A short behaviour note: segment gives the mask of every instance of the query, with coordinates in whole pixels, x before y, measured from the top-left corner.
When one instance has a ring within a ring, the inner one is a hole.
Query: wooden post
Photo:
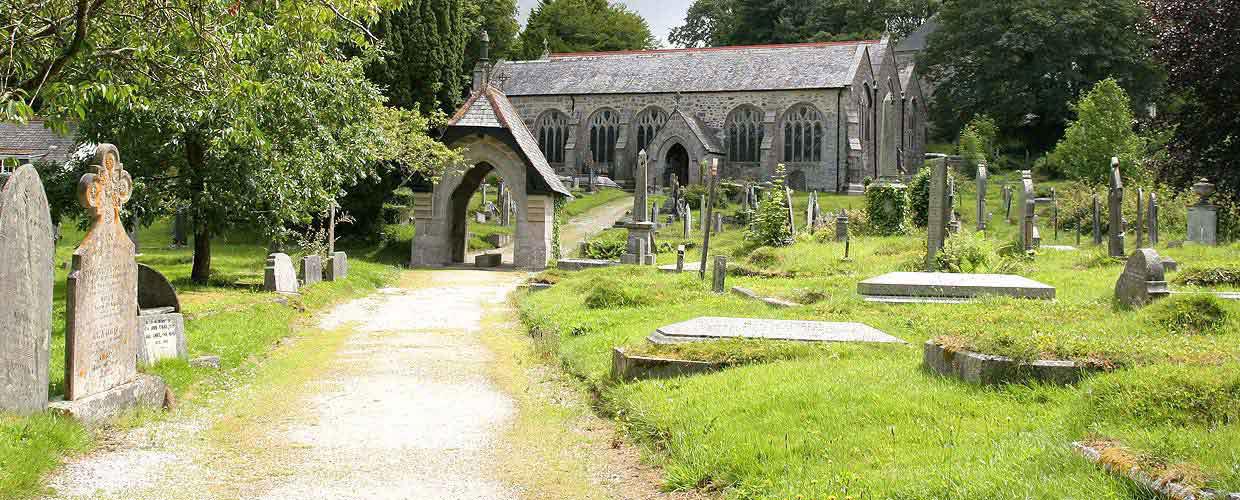
[[[711,223],[715,201],[718,172],[718,158],[713,158],[709,172],[709,186],[704,211],[705,211],[703,219],[704,233],[699,272],[699,279],[704,281],[708,259],[711,230]],[[706,163],[703,159],[703,171],[705,168]]]

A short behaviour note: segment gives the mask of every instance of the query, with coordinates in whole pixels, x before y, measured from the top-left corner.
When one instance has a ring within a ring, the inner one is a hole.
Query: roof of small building
[[[23,161],[46,160],[58,162],[64,162],[73,154],[77,146],[72,134],[61,134],[49,128],[43,120],[33,119],[24,124],[0,122],[0,158],[16,158]]]
[[[690,115],[677,107],[672,110],[672,116],[678,116],[685,121],[689,129],[702,144],[708,153],[723,154],[725,151],[717,137],[712,133],[707,133],[708,127],[696,115]]]
[[[511,96],[573,94],[619,94],[744,91],[828,88],[843,88],[849,85],[854,71],[854,59],[859,46],[876,41],[839,42],[606,52],[554,54],[548,59],[528,61],[510,61],[498,63],[495,69],[496,79],[504,81],[504,93]]]
[[[492,128],[506,130],[510,133],[520,153],[528,162],[552,191],[571,197],[571,193],[562,183],[539,148],[537,142],[503,92],[488,84],[484,86],[483,90],[474,92],[461,106],[449,121],[448,127],[469,127]]]

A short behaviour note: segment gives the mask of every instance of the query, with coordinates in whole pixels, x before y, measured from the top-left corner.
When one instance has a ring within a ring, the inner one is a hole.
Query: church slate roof
[[[703,145],[707,152],[721,155],[725,152],[717,137],[713,134],[708,132],[708,127],[697,117],[686,113],[677,107],[673,109],[673,113],[680,116],[685,122],[690,130]]]
[[[467,99],[449,121],[448,128],[461,127],[495,128],[508,131],[517,147],[518,151],[551,191],[570,197],[571,193],[562,183],[554,170],[548,163],[540,149],[536,140],[528,130],[524,123],[505,95],[490,85],[485,85],[483,90],[475,92]]]
[[[0,158],[16,158],[21,162],[41,160],[47,160],[63,163],[76,151],[77,147],[72,131],[67,135],[63,135],[45,126],[45,121],[35,119],[23,124],[0,122]]]
[[[894,50],[898,53],[924,51],[927,47],[929,37],[940,28],[936,17],[931,17],[924,22],[919,28],[908,35],[898,43]]]
[[[548,59],[530,61],[500,62],[495,69],[496,79],[504,82],[503,91],[510,96],[576,94],[621,94],[742,91],[830,88],[843,88],[850,85],[857,47],[874,41],[796,44],[564,54],[554,54]]]

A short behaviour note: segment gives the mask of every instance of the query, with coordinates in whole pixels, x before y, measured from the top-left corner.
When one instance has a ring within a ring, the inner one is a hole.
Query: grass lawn
[[[228,390],[251,379],[273,344],[292,333],[298,321],[331,303],[372,290],[396,279],[398,268],[391,264],[407,259],[409,240],[397,240],[388,245],[340,248],[350,253],[350,274],[346,280],[322,283],[302,290],[302,295],[286,304],[276,303],[276,294],[261,291],[267,246],[245,238],[231,241],[224,238],[213,239],[211,284],[204,286],[188,282],[193,259],[191,249],[169,249],[169,226],[162,222],[140,232],[141,255],[138,260],[164,273],[178,290],[186,323],[191,357],[208,354],[221,356],[222,370],[191,368],[185,360],[166,360],[140,370],[162,376],[172,387],[180,403]],[[57,466],[66,455],[88,451],[94,445],[92,433],[71,420],[47,415],[20,417],[0,415],[0,498],[25,498],[39,495],[42,475]],[[53,396],[63,393],[66,264],[83,233],[68,226],[57,247],[50,392]],[[136,425],[146,418],[161,418],[157,413],[124,418],[120,425]]]
[[[558,284],[550,290],[520,297],[522,318],[531,330],[558,340],[558,354],[565,368],[595,388],[605,408],[665,469],[666,488],[720,490],[725,498],[1145,498],[1150,495],[1075,455],[1068,446],[1073,440],[1114,440],[1155,475],[1229,491],[1240,491],[1240,301],[1206,301],[1207,321],[1190,298],[1173,298],[1135,312],[1113,302],[1113,287],[1124,266],[1088,242],[1076,251],[1041,250],[1033,261],[994,259],[989,266],[1057,286],[1055,302],[989,298],[965,305],[865,303],[856,293],[856,281],[895,270],[922,270],[925,248],[925,231],[902,237],[853,237],[850,262],[842,261],[844,244],[804,234],[792,247],[756,250],[744,242],[742,227],[712,237],[712,253],[728,255],[734,271],[727,282],[802,303],[802,307],[775,309],[731,295],[714,295],[696,273],[675,275],[627,266],[557,274]],[[608,379],[612,346],[644,346],[646,336],[658,326],[705,315],[863,322],[910,342],[908,346],[832,345],[796,348],[751,342],[673,349],[688,358],[733,360],[739,365],[711,375],[617,385]],[[921,343],[941,337],[959,347],[1027,359],[1054,358],[1090,361],[1112,368],[1074,387],[1012,385],[989,389],[931,375],[921,368]],[[1240,267],[1240,244],[1226,247],[1158,248],[1161,255],[1175,257],[1183,271],[1168,275],[1175,290],[1194,290],[1175,279],[1193,268]],[[1014,238],[1015,226],[1002,221],[999,187],[993,176],[987,204],[996,217],[978,245],[998,248]],[[824,210],[862,207],[862,197],[819,196]],[[960,182],[966,236],[972,231],[972,182]],[[1048,214],[1041,215],[1044,244],[1055,244]],[[662,230],[660,241],[680,242],[679,224]],[[1163,227],[1163,242],[1182,237],[1183,228]],[[804,224],[805,194],[795,198],[798,224]],[[686,260],[697,261],[700,234]],[[1058,244],[1075,244],[1075,238],[1064,232]],[[674,263],[674,254],[662,253],[658,263]],[[1042,183],[1038,193],[1057,184]]]

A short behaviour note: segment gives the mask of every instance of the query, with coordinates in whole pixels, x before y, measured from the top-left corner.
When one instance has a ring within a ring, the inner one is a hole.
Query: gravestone
[[[264,279],[264,290],[282,293],[297,293],[298,289],[297,277],[290,258],[287,254],[277,252],[269,254],[265,268]]]
[[[322,281],[323,277],[323,273],[322,258],[318,255],[308,255],[303,257],[301,264],[301,278],[303,286],[308,286]]]
[[[347,278],[348,272],[348,262],[346,252],[335,252],[327,259],[324,276],[325,281],[335,281]]]
[[[615,226],[627,229],[628,233],[626,251],[621,257],[621,263],[625,264],[648,265],[653,265],[655,257],[652,248],[653,234],[656,228],[656,224],[649,221],[647,212],[648,172],[649,174],[648,157],[643,149],[638,155],[637,169],[634,175],[635,181],[634,201],[632,213],[632,222],[618,222]]]
[[[1036,214],[1036,202],[1031,199],[1027,199],[1024,204],[1024,208],[1022,217],[1021,230],[1023,248],[1027,252],[1034,250],[1040,243],[1040,235],[1037,229],[1035,220]]]
[[[791,235],[796,236],[797,232],[794,216],[795,211],[793,204],[792,189],[785,187],[784,190],[785,201],[787,208],[787,222],[789,229]],[[720,223],[719,227],[716,231],[720,231],[722,225]]]
[[[1019,239],[1026,250],[1033,248],[1033,229],[1037,221],[1033,219],[1035,206],[1034,202],[1035,194],[1031,171],[1024,169],[1021,173],[1021,182],[1017,192],[1016,206],[1020,213],[1019,219],[1020,223]]]
[[[817,191],[812,191],[808,199],[806,218],[806,227],[807,231],[813,231],[816,219],[816,205],[815,207]]]
[[[1005,212],[1005,221],[1011,224],[1011,208],[1012,198],[1013,194],[1010,187],[1005,184],[1003,187],[1003,200]]]
[[[1149,195],[1149,199],[1147,207],[1148,212],[1147,219],[1149,241],[1152,248],[1159,243],[1159,229],[1158,224],[1159,208],[1156,193],[1152,192]]]
[[[945,230],[951,208],[946,199],[947,181],[947,166],[945,161],[940,160],[933,162],[929,189],[927,239],[927,254],[925,264],[927,271],[932,271],[935,266],[937,253],[943,246],[945,239]]]
[[[714,293],[719,294],[725,293],[725,284],[727,268],[727,256],[719,255],[714,256],[713,281],[713,289]]]
[[[1136,212],[1135,235],[1135,248],[1141,248],[1145,247],[1144,243],[1143,204],[1144,192],[1143,188],[1138,187],[1136,199]]]
[[[1188,209],[1187,232],[1187,241],[1208,245],[1215,245],[1217,241],[1217,207],[1211,204],[1209,199],[1216,189],[1215,185],[1204,178],[1193,185],[1193,192],[1199,196],[1199,201]]]
[[[135,260],[135,249],[120,220],[121,207],[131,197],[133,184],[130,174],[124,170],[115,146],[101,143],[96,149],[92,172],[83,176],[78,185],[78,199],[91,217],[91,226],[73,256],[67,283],[66,320],[66,361],[65,368],[66,400],[75,401],[129,384],[137,379],[137,344],[134,333],[138,328],[138,268]]]
[[[835,241],[844,241],[848,239],[848,230],[849,218],[845,209],[841,209],[839,214],[836,218],[835,233]]]
[[[40,177],[33,166],[26,164],[9,173],[0,175],[0,288],[4,295],[0,303],[0,411],[24,415],[44,411],[48,402],[50,336],[52,329],[52,313],[55,247],[48,203]]]
[[[138,264],[138,283],[137,287],[138,301],[137,360],[140,364],[152,364],[165,358],[177,358],[188,359],[188,346],[183,317],[176,291],[166,277],[154,269],[143,264]]]
[[[1125,256],[1124,245],[1122,204],[1123,200],[1123,185],[1121,173],[1119,167],[1119,161],[1117,157],[1113,157],[1108,200],[1108,252],[1111,257],[1121,257]]]
[[[483,268],[499,267],[502,263],[502,253],[483,253],[475,256],[475,267]],[[331,265],[327,268],[330,269]]]
[[[686,249],[684,244],[677,246],[677,258],[675,268],[675,273],[680,273],[684,271],[685,263],[685,253]]]
[[[1139,248],[1129,257],[1124,270],[1116,283],[1115,290],[1116,299],[1122,303],[1132,307],[1141,307],[1170,294],[1164,271],[1164,264],[1157,252],[1149,248]]]
[[[700,317],[658,328],[647,338],[650,342],[658,344],[672,344],[727,339],[752,339],[815,342],[851,342],[893,344],[906,344],[902,340],[864,324],[858,323],[718,317]]]
[[[988,175],[987,167],[984,164],[977,167],[977,175],[976,182],[977,186],[976,199],[976,219],[977,217],[976,227],[978,231],[985,231],[987,221],[986,212],[986,198]]]
[[[858,292],[869,300],[887,297],[895,301],[916,302],[918,298],[941,299],[967,299],[987,295],[1007,296],[1019,298],[1044,299],[1054,299],[1056,288],[1018,275],[992,274],[893,272],[858,282]]]
[[[686,239],[690,238],[693,230],[693,220],[692,211],[687,202],[685,202],[683,206],[682,231],[683,232],[682,237]]]
[[[723,214],[717,213],[714,216],[714,222],[713,231],[718,234],[723,232],[724,228],[723,219]]]

